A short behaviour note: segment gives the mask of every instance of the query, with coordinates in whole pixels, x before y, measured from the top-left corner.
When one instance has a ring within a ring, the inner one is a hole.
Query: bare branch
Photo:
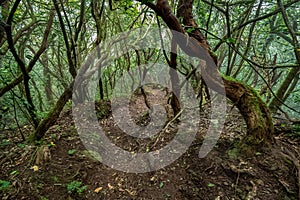
[[[28,73],[33,69],[33,68],[40,56],[45,50],[46,49],[48,37],[50,33],[50,31],[52,27],[54,15],[54,13],[55,12],[51,11],[49,19],[46,27],[44,32],[44,36],[42,41],[42,45],[41,46],[28,65],[27,69],[24,70]],[[12,89],[24,80],[24,75],[22,72],[21,74],[16,77],[18,78],[16,78],[2,88],[0,90],[0,97],[4,95],[7,92]],[[22,61],[20,61],[24,64],[20,64],[25,66],[25,63]],[[14,43],[13,41],[11,45],[13,46]],[[18,54],[17,56],[19,57]]]

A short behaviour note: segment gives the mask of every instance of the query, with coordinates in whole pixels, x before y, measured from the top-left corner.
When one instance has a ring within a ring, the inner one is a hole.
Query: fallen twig
[[[150,149],[151,149],[157,144],[162,133],[165,132],[165,131],[171,124],[173,122],[180,116],[183,111],[183,110],[183,109],[179,111],[181,112],[178,112],[176,116],[171,119],[160,132],[160,133],[157,138],[153,145],[152,145]]]

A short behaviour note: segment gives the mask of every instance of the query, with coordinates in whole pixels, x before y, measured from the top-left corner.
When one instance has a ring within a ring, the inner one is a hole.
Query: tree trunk
[[[276,94],[276,96],[277,98],[274,97],[271,101],[269,105],[271,111],[275,113],[278,109],[283,103],[284,97],[289,94],[286,93],[286,92],[293,81],[298,75],[299,70],[300,72],[300,67],[295,67],[290,71],[285,79],[278,90]]]
[[[220,77],[216,64],[217,64],[217,59],[211,51],[207,42],[203,35],[199,30],[196,23],[193,18],[192,13],[193,0],[180,0],[178,6],[178,16],[182,17],[184,25],[188,27],[194,27],[195,29],[189,33],[190,39],[186,39],[185,31],[182,27],[177,18],[173,15],[167,0],[158,0],[156,5],[149,3],[145,3],[150,7],[159,15],[160,15],[170,29],[181,33],[183,34],[177,37],[177,42],[181,49],[188,55],[202,59],[210,56],[215,63],[206,59],[206,64],[201,71],[202,73],[202,77],[210,88],[218,92],[222,91],[221,89],[225,87],[226,95],[237,107],[247,123],[247,134],[242,141],[240,146],[242,151],[248,155],[258,150],[257,147],[262,147],[270,144],[273,140],[274,129],[270,113],[266,104],[252,88],[232,78],[221,75],[222,81]],[[198,45],[195,45],[193,38],[198,41]],[[224,86],[220,83],[224,82]]]
[[[179,83],[179,77],[177,71],[177,44],[175,40],[172,40],[171,50],[170,57],[170,61],[169,66],[170,64],[170,69],[169,73],[171,78],[172,90],[172,92],[170,100],[170,104],[172,108],[175,117],[179,113],[181,109],[181,107],[178,98],[180,98],[180,91],[181,89]]]
[[[38,126],[34,132],[28,137],[27,141],[29,142],[33,142],[37,140],[39,140],[43,138],[46,132],[56,121],[64,107],[67,102],[72,96],[73,86],[74,82],[72,82],[69,87],[65,90],[56,103],[54,108],[48,114],[38,125]]]
[[[224,83],[225,87],[226,95],[234,104],[237,107],[244,118],[247,126],[247,135],[243,139],[241,143],[245,147],[249,146],[254,145],[251,149],[255,150],[256,145],[263,146],[263,144],[270,144],[271,141],[272,143],[274,130],[272,119],[268,108],[264,101],[262,100],[257,92],[249,86],[248,86],[229,77],[222,76]],[[246,147],[244,150],[249,151]]]
[[[52,83],[50,73],[50,71],[48,63],[48,54],[46,53],[42,55],[41,59],[44,67],[43,70],[43,75],[45,80],[45,84],[44,89],[46,97],[47,102],[50,103],[51,106],[53,102],[53,98]]]
[[[270,104],[270,107],[274,112],[277,111],[278,107],[282,105],[283,103],[283,99],[288,97],[290,95],[286,92],[294,79],[297,78],[298,74],[300,71],[300,57],[299,44],[298,37],[296,33],[297,30],[293,26],[292,28],[291,23],[285,9],[284,5],[283,5],[281,0],[277,0],[278,7],[280,8],[283,19],[286,27],[292,39],[290,43],[293,45],[294,49],[295,56],[297,61],[298,67],[293,68],[288,74],[286,78],[279,89],[276,94],[277,98],[273,98],[273,99]]]

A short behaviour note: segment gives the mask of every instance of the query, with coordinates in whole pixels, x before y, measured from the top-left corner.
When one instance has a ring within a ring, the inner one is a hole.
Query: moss
[[[251,155],[255,152],[255,148],[261,147],[265,144],[268,144],[269,140],[273,140],[271,136],[273,132],[273,125],[272,119],[267,106],[263,99],[255,89],[242,82],[231,77],[220,73],[223,79],[228,82],[235,86],[240,88],[240,92],[243,92],[239,99],[235,99],[236,102],[234,102],[239,109],[245,120],[247,125],[247,136],[242,139],[239,143],[237,147],[241,153],[247,155]]]
[[[34,143],[37,139],[36,135],[34,132],[32,133],[26,138],[26,142],[24,143],[29,144],[30,144]]]
[[[227,153],[230,159],[237,159],[240,152],[239,148],[235,147],[235,148],[228,150],[228,152]]]
[[[229,76],[225,75],[221,73],[220,73],[221,75],[225,80],[232,81],[239,83],[245,87],[253,97],[252,99],[251,97],[251,101],[255,107],[257,112],[258,112],[260,117],[264,117],[263,114],[262,109],[263,107],[267,108],[267,106],[261,96],[258,91],[255,90],[255,89],[244,83],[243,82]],[[272,119],[270,115],[268,115],[269,123],[272,123]],[[265,120],[261,119],[260,122]]]
[[[219,71],[220,76],[224,79],[229,81],[233,81],[241,84],[245,86],[246,86],[246,84],[232,77],[226,75],[220,72]]]

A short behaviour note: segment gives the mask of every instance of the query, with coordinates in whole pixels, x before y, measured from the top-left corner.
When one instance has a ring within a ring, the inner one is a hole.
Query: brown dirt
[[[1,168],[0,179],[8,181],[12,184],[8,190],[0,190],[0,199],[127,199],[179,199],[223,200],[230,199],[281,200],[298,199],[298,185],[299,173],[295,163],[299,162],[299,138],[293,138],[278,134],[275,138],[276,142],[272,148],[267,149],[263,152],[257,152],[256,156],[249,158],[242,158],[236,155],[235,144],[245,132],[245,125],[236,109],[231,110],[228,115],[222,136],[213,150],[205,158],[199,159],[198,153],[209,122],[208,113],[202,113],[200,127],[195,140],[187,152],[170,165],[157,171],[139,174],[127,173],[114,170],[98,161],[88,154],[77,133],[72,118],[70,109],[66,109],[57,122],[47,133],[47,137],[43,140],[42,144],[35,145],[22,145],[18,132],[6,131],[1,133],[0,158]],[[160,148],[173,138],[176,131],[176,124],[170,127],[168,133],[158,134],[160,138],[155,137],[151,139],[140,141],[123,133],[115,124],[110,112],[108,103],[96,104],[100,123],[106,131],[110,131],[109,138],[124,149],[135,151],[144,151],[147,147],[155,145],[151,150]],[[141,96],[137,96],[131,103],[131,111],[135,117],[135,121],[142,126],[148,123],[147,109],[144,104]],[[67,185],[74,180],[83,183],[80,187],[86,186],[82,193],[76,191],[68,192]],[[50,146],[51,159],[47,157],[40,146]],[[151,103],[163,98],[155,98],[148,93]],[[24,127],[21,131],[29,133],[31,127]],[[41,157],[38,164],[35,163],[37,155]],[[34,165],[38,165],[38,171],[32,170]]]

